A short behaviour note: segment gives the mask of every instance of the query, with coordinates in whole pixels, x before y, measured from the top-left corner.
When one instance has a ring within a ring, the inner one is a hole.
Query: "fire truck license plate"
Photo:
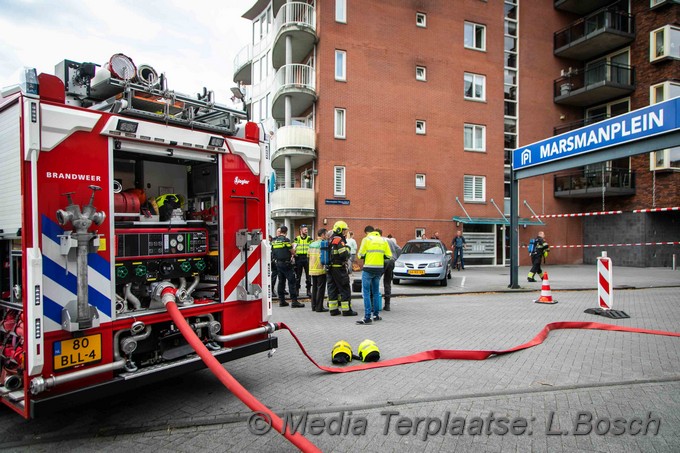
[[[424,275],[425,273],[425,271],[423,270],[408,270],[408,274],[413,275]]]
[[[68,368],[83,364],[100,361],[102,359],[101,334],[93,335],[55,342],[53,346],[54,350],[54,370],[59,370]]]

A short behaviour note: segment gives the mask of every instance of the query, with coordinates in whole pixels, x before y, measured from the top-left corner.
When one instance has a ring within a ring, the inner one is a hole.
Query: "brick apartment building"
[[[314,230],[344,219],[361,239],[364,225],[371,224],[396,237],[400,244],[418,236],[436,233],[448,245],[458,229],[463,231],[470,247],[466,255],[467,264],[504,265],[509,262],[510,154],[515,148],[680,95],[680,3],[676,0],[448,0],[323,0],[300,2],[256,1],[243,17],[253,22],[253,37],[235,59],[234,81],[244,86],[251,119],[262,123],[269,134],[273,179],[270,197],[272,226],[286,224],[294,233],[302,223]],[[586,247],[582,245],[680,241],[680,211],[636,213],[632,210],[680,206],[680,147],[522,180],[519,187],[520,245],[544,229],[552,248],[550,263],[592,263],[604,249],[617,265],[670,266],[673,254],[680,256],[679,245]],[[620,210],[618,215],[535,219],[535,215],[575,213]],[[528,264],[527,254],[520,251],[521,264]]]

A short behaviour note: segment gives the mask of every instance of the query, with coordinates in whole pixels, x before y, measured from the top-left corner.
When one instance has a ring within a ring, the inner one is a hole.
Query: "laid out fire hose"
[[[492,356],[498,356],[530,348],[541,344],[548,336],[550,331],[556,330],[575,329],[601,330],[627,332],[676,337],[680,337],[680,332],[674,332],[645,329],[592,322],[562,321],[548,324],[530,341],[506,350],[429,350],[406,356],[378,362],[365,363],[361,365],[340,368],[319,365],[307,352],[300,341],[290,328],[284,323],[278,323],[279,330],[288,330],[306,357],[318,368],[324,371],[334,373],[344,373],[413,363],[434,360],[484,360]]]
[[[231,375],[206,347],[185,320],[175,302],[169,299],[170,293],[174,294],[171,289],[165,289],[164,294],[164,302],[169,314],[184,337],[207,366],[224,385],[248,407],[255,412],[267,415],[272,426],[295,446],[304,452],[322,452],[314,444],[298,432],[291,433],[288,427],[284,427],[284,421],[253,396]]]
[[[552,330],[580,329],[614,331],[680,337],[680,332],[673,332],[645,329],[592,322],[563,321],[548,324],[530,341],[506,350],[430,350],[398,358],[348,367],[330,367],[319,365],[309,354],[293,331],[284,323],[277,323],[278,330],[287,330],[296,342],[305,356],[318,368],[324,371],[334,373],[344,373],[433,360],[484,360],[490,357],[511,353],[539,345],[546,339]],[[321,450],[299,433],[292,433],[284,424],[283,420],[270,410],[250,393],[228,373],[221,363],[208,350],[183,317],[174,300],[174,288],[166,288],[163,292],[163,301],[170,315],[182,334],[208,367],[227,388],[253,411],[267,415],[272,426],[294,445],[304,452],[317,452]]]

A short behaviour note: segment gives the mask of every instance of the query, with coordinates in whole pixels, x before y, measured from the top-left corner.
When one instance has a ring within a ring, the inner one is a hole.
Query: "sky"
[[[64,60],[95,63],[103,66],[115,53],[122,53],[131,58],[137,66],[144,64],[152,66],[158,74],[165,73],[168,89],[194,96],[205,88],[215,93],[215,102],[231,106],[235,55],[250,42],[251,22],[241,17],[255,2],[254,0],[0,0],[0,88],[18,84],[22,67],[34,67],[39,72],[54,74],[55,65]]]

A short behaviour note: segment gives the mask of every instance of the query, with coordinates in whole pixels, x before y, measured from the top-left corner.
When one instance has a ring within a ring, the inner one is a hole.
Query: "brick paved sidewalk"
[[[337,375],[320,372],[300,353],[287,331],[276,332],[281,346],[272,358],[260,355],[226,364],[226,368],[262,402],[277,412],[308,410],[326,416],[351,412],[368,420],[366,436],[309,436],[323,451],[679,451],[680,436],[677,432],[680,400],[680,338],[618,332],[572,330],[552,332],[544,343],[524,351],[479,361],[436,361]],[[560,291],[557,305],[533,304],[538,293],[470,294],[395,298],[392,311],[384,314],[384,320],[368,327],[354,324],[355,318],[332,317],[306,309],[275,309],[273,319],[291,325],[313,357],[324,365],[330,365],[330,349],[337,339],[345,339],[355,347],[367,337],[379,344],[383,360],[431,349],[504,349],[529,341],[550,321],[591,321],[670,331],[680,330],[680,306],[676,288],[617,291],[617,309],[626,311],[632,318],[613,321],[582,312],[596,305],[595,291]],[[176,451],[295,451],[279,434],[252,435],[245,422],[250,412],[206,370],[108,401],[111,409],[70,411],[53,420],[16,421],[16,415],[0,412],[0,449],[11,451],[97,450]],[[487,417],[491,411],[498,416],[533,418],[533,435],[437,435],[425,442],[416,435],[382,434],[383,410],[397,410],[406,417],[442,417],[446,411],[458,417]],[[554,410],[553,420],[566,427],[579,411],[591,411],[594,417],[646,417],[651,410],[661,418],[661,427],[657,436],[634,436],[628,435],[546,436],[543,427]],[[30,444],[39,435],[50,442]]]

